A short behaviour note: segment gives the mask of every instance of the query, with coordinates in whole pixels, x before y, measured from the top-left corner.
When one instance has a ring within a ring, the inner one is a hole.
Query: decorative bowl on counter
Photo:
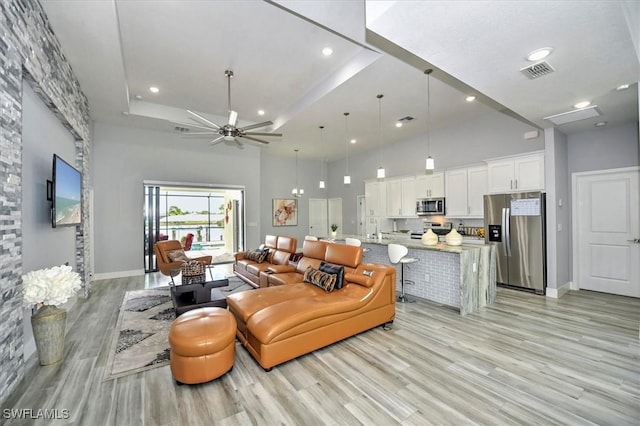
[[[448,245],[454,246],[458,246],[462,244],[462,236],[458,233],[456,229],[452,229],[445,237],[445,243]]]
[[[422,235],[421,240],[423,244],[429,246],[433,246],[437,245],[438,241],[438,236],[430,229],[429,229]]]

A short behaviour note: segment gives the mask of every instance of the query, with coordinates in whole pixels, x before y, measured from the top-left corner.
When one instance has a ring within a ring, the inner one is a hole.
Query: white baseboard
[[[553,288],[547,287],[546,292],[546,296],[552,298],[559,298],[561,297],[570,290],[572,289],[572,282],[567,282],[558,288]]]
[[[121,271],[105,273],[94,274],[93,279],[94,281],[97,280],[111,279],[128,277],[135,276],[141,276],[145,274],[144,269],[138,269],[140,270]]]

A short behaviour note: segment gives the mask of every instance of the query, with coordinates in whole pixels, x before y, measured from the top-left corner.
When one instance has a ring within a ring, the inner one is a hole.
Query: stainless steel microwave
[[[416,214],[420,216],[431,215],[445,215],[445,198],[425,198],[423,199],[418,199],[416,202]]]

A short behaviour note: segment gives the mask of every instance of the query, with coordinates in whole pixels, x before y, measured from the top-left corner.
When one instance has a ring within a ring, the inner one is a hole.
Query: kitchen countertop
[[[360,239],[363,244],[376,244],[386,246],[390,244],[400,244],[413,249],[431,250],[436,251],[454,253],[460,253],[471,250],[474,250],[487,245],[479,242],[475,242],[468,244],[464,244],[464,238],[473,238],[480,239],[477,237],[463,237],[463,244],[459,246],[452,246],[440,241],[436,246],[429,246],[422,244],[421,240],[417,239],[411,239],[409,235],[405,236],[402,234],[394,233],[392,234],[383,234],[383,238],[381,240],[377,238],[365,238],[367,236],[346,234],[339,234],[334,238],[331,239],[337,241],[343,240],[348,237]]]

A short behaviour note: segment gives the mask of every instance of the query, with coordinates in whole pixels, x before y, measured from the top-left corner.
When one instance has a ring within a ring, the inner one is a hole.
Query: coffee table
[[[220,280],[210,281],[200,284],[192,284],[171,286],[170,290],[176,316],[193,309],[205,307],[218,307],[227,308],[226,297],[216,288],[230,285],[227,278]]]

